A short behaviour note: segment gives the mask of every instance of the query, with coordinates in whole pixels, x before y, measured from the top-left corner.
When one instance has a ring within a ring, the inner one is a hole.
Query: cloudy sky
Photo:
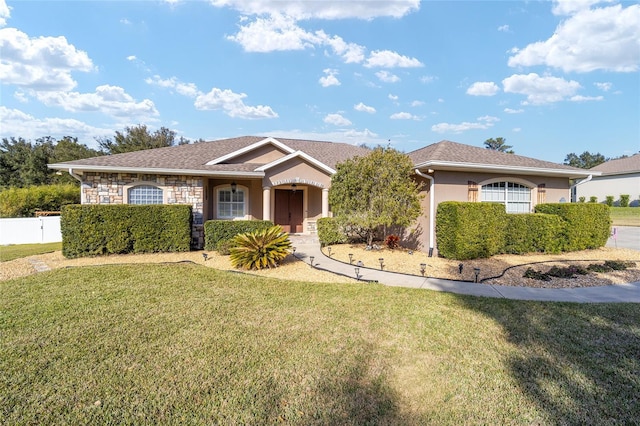
[[[445,139],[481,147],[487,138],[504,137],[518,154],[561,163],[568,153],[599,152],[609,157],[640,152],[640,5],[635,2],[586,0],[576,1],[495,1],[341,0],[77,1],[0,1],[0,137],[76,136],[82,142],[96,148],[95,137],[111,136],[128,125],[145,124],[153,129],[165,126],[190,139],[214,139],[245,135],[264,135],[370,144],[389,144],[405,152]]]

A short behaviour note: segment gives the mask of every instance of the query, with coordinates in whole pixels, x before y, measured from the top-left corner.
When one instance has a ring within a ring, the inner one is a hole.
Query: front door
[[[287,190],[275,189],[275,223],[281,226],[285,232],[292,233],[303,233],[303,191],[297,190]]]

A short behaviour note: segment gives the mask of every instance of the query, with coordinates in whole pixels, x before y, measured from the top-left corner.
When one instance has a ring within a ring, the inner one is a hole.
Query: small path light
[[[364,265],[362,261],[358,261],[357,264],[358,267],[364,267]]]
[[[380,269],[383,270],[384,264],[384,258],[380,258],[378,259],[380,263]]]
[[[463,263],[459,263],[458,267],[460,275],[461,274],[462,274],[464,266]]]
[[[327,248],[328,252],[328,256],[331,257],[331,253],[332,249],[331,246],[328,246]]]
[[[475,269],[474,267],[475,281],[477,283],[478,283],[478,279],[480,272],[480,268],[476,267]]]
[[[426,263],[421,263],[420,266],[420,271],[423,277],[425,275],[426,269],[426,265],[427,267]]]
[[[310,261],[310,265],[313,267],[314,265],[313,264],[315,257],[313,256],[309,256]]]
[[[206,253],[202,253],[203,258],[205,262],[208,260],[208,254]]]
[[[292,249],[294,257],[295,257],[296,247],[294,247],[296,246],[292,247]]]
[[[350,253],[348,254],[349,258],[349,263],[352,264],[353,262],[353,253]]]
[[[359,276],[360,269],[359,267],[355,267],[354,269],[355,271],[356,279],[359,280],[360,278],[360,274]]]

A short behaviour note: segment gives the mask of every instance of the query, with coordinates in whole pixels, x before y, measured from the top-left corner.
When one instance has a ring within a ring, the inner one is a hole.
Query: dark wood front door
[[[285,190],[275,189],[275,223],[281,226],[285,232],[292,233],[299,233],[303,232],[303,192],[299,190],[295,191],[291,190]]]

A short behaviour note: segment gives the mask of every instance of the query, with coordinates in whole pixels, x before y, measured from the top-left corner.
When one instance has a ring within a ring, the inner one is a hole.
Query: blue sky
[[[95,137],[111,137],[126,126],[144,124],[153,129],[165,126],[187,138],[208,140],[245,135],[262,135],[391,146],[406,152],[446,139],[480,147],[487,138],[504,137],[518,154],[561,163],[568,153],[599,152],[610,158],[640,152],[640,5],[636,2],[584,0],[580,1],[328,1],[213,0],[209,1],[0,1],[0,137],[75,136],[88,145],[96,148]]]

